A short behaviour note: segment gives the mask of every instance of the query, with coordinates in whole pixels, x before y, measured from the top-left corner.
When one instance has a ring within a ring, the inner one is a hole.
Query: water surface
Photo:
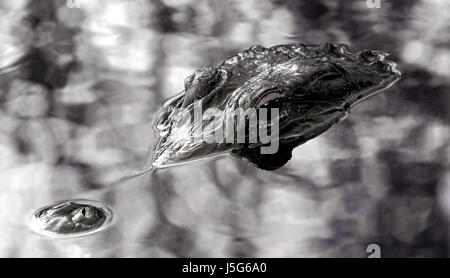
[[[449,131],[449,36],[449,4],[445,1],[381,1],[381,9],[369,9],[364,0],[342,1],[221,1],[118,0],[78,1],[79,7],[69,8],[63,0],[32,1],[20,0],[1,3],[0,46],[0,155],[0,257],[214,257],[237,256],[276,257],[313,257],[328,256],[367,257],[366,246],[373,242],[381,246],[383,256],[448,256],[448,220],[450,216]],[[256,44],[267,46],[297,41],[307,44],[336,41],[348,44],[353,50],[376,49],[391,53],[404,75],[395,86],[356,107],[347,119],[321,136],[295,149],[292,160],[283,168],[271,173],[251,167],[246,162],[225,156],[166,169],[121,182],[120,186],[111,186],[122,177],[144,166],[153,138],[151,123],[154,114],[164,100],[182,90],[184,78],[201,66],[216,66],[237,52]],[[109,228],[87,236],[64,239],[49,238],[32,232],[26,224],[27,217],[34,209],[66,199],[88,199],[102,202],[113,210],[115,220]]]

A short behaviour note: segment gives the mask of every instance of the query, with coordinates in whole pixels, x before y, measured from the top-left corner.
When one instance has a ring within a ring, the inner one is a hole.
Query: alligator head
[[[379,51],[366,50],[355,53],[349,51],[345,45],[333,43],[325,43],[320,45],[310,46],[299,44],[280,45],[269,48],[255,46],[232,57],[216,68],[203,68],[196,71],[185,80],[185,90],[180,94],[168,100],[156,116],[155,127],[157,138],[154,146],[152,164],[158,168],[186,162],[207,156],[226,153],[245,158],[260,168],[270,170],[279,168],[290,159],[293,148],[321,134],[347,115],[349,109],[362,100],[377,93],[393,84],[400,77],[400,73],[395,67],[394,63],[386,59],[387,54]],[[265,125],[273,135],[276,128],[275,142],[250,142],[248,133],[244,142],[227,142],[200,140],[192,139],[205,134],[205,130],[216,130],[209,128],[212,123],[224,122],[226,117],[210,118],[193,121],[185,121],[190,117],[195,117],[195,108],[201,106],[202,111],[221,111],[225,116],[239,109],[246,111],[248,109],[277,108],[275,121],[263,121],[257,116],[257,126]],[[277,148],[276,152],[267,154],[260,150],[270,144],[275,144]]]

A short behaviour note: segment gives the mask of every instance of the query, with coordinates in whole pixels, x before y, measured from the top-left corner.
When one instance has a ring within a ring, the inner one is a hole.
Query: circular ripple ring
[[[50,205],[45,206],[36,210],[33,214],[29,223],[32,230],[37,233],[42,235],[54,237],[66,237],[81,236],[97,232],[105,228],[112,220],[112,211],[102,203],[94,201],[79,199],[75,199],[73,200],[67,200],[59,201]]]

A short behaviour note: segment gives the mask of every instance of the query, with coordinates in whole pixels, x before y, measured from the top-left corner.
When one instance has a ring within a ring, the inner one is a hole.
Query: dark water
[[[450,217],[449,127],[450,27],[449,3],[445,1],[381,1],[381,8],[370,9],[364,0],[342,1],[182,1],[143,0],[72,1],[69,9],[65,0],[8,1],[0,3],[0,116],[0,257],[17,257],[153,257],[202,256],[313,257],[324,256],[367,257],[366,246],[371,243],[378,244],[384,257],[413,256],[427,257],[448,256],[448,221]],[[291,161],[283,168],[273,172],[259,170],[231,157],[211,159],[164,170],[123,182],[120,186],[110,187],[114,182],[144,165],[152,139],[151,118],[163,100],[183,90],[183,80],[198,67],[216,65],[233,54],[255,44],[267,46],[296,41],[308,44],[336,41],[348,44],[353,50],[376,49],[392,53],[391,59],[398,62],[404,77],[395,86],[357,106],[347,119],[323,135],[297,148]],[[26,219],[34,209],[63,199],[91,199],[103,202],[114,211],[114,220],[108,229],[89,236],[61,240],[37,235],[27,227]]]

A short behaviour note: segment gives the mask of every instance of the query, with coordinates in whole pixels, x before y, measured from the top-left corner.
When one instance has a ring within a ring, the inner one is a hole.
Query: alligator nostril
[[[385,72],[391,72],[392,70],[392,69],[391,65],[382,61],[378,60],[370,64],[370,65],[375,67],[379,70]]]
[[[379,51],[363,50],[365,51],[361,51],[358,55],[358,58],[363,60],[364,61],[372,63],[372,62],[379,61],[383,61],[388,54],[384,52],[380,51]]]
[[[374,51],[366,50],[359,52],[358,58],[362,59],[364,61],[368,62],[372,62],[376,60],[377,60],[378,56],[376,55]]]
[[[398,65],[394,62],[389,60],[384,60],[383,63],[387,65],[389,67],[390,71],[396,71],[396,66]]]
[[[383,62],[387,65],[389,66],[389,72],[399,76],[401,76],[401,72],[397,69],[397,64],[395,62],[388,60],[384,60]]]
[[[371,51],[375,53],[376,56],[377,54],[378,59],[382,61],[384,61],[384,60],[388,55],[389,57],[389,54],[385,52],[379,51]]]

